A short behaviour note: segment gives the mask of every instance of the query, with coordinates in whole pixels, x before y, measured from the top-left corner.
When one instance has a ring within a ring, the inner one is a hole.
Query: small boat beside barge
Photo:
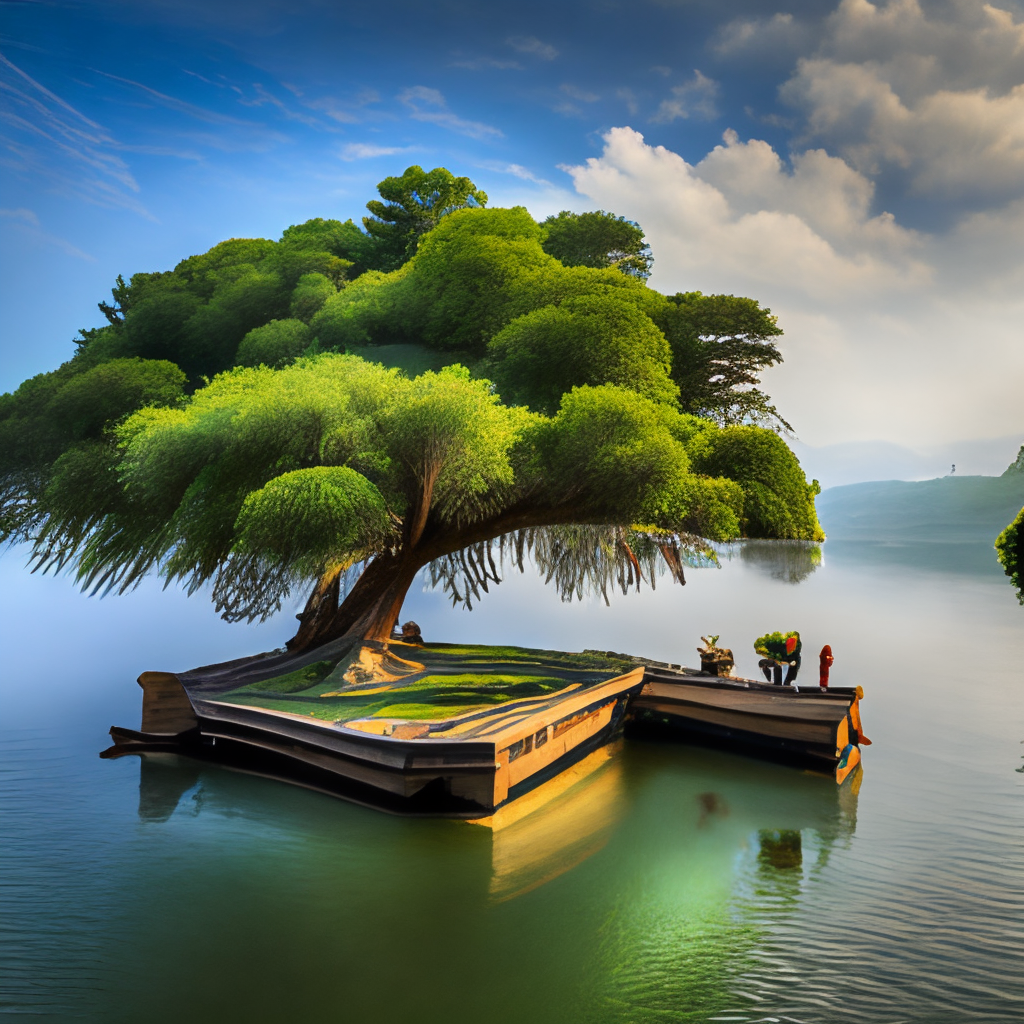
[[[630,718],[633,732],[664,732],[686,740],[707,743],[798,762],[820,770],[834,772],[837,783],[842,783],[861,762],[860,746],[872,742],[863,734],[858,703],[863,695],[862,688],[775,685],[738,677],[707,675],[693,669],[648,663],[645,668],[644,686],[631,705]]]

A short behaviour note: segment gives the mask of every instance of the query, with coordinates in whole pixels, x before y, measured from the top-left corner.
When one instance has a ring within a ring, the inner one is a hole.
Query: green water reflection
[[[1019,1024],[1024,1017],[1024,775],[1017,773],[1024,730],[1024,618],[984,545],[888,546],[826,543],[820,561],[796,583],[792,548],[760,547],[657,592],[566,606],[530,576],[512,576],[473,613],[453,612],[439,592],[415,592],[409,611],[431,639],[629,651],[684,661],[702,633],[721,632],[745,674],[757,669],[750,641],[768,628],[800,628],[809,646],[833,645],[835,684],[864,684],[864,725],[874,740],[857,786],[720,752],[634,739],[604,754],[529,813],[491,829],[462,822],[397,818],[277,782],[167,756],[100,761],[107,725],[138,721],[137,672],[220,660],[258,645],[273,646],[276,633],[214,633],[187,602],[172,606],[156,587],[127,603],[71,601],[55,582],[8,573],[4,614],[14,636],[29,637],[42,620],[59,640],[4,648],[0,830],[0,1009],[46,1022],[446,1022],[632,1024],[710,1020],[951,1024],[966,1020]],[[986,652],[980,673],[971,650]]]
[[[634,1020],[639,999],[653,1019],[667,1013],[680,1020],[699,1019],[737,1002],[732,990],[759,940],[758,925],[736,907],[737,886],[749,877],[762,899],[787,900],[855,830],[856,795],[825,778],[711,752],[637,741],[596,755],[578,780],[510,823],[494,830],[458,822],[398,819],[274,783],[160,754],[141,758],[138,816],[148,856],[122,878],[132,904],[121,953],[127,999],[150,1005],[150,1020],[173,1020],[183,988],[209,1019],[270,1020],[430,1020],[519,1019],[526,1002],[535,1020]],[[814,858],[785,865],[766,852],[777,835],[807,839]]]

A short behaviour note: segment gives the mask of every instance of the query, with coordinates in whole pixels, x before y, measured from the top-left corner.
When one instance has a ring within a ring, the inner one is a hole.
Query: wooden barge
[[[142,729],[138,731],[114,727],[109,731],[115,744],[101,755],[108,757],[156,751],[172,751],[293,782],[387,810],[475,819],[490,814],[565,770],[621,733],[629,700],[643,688],[643,667],[597,681],[571,681],[557,693],[513,701],[432,721],[373,718],[330,722],[297,713],[235,703],[191,689],[177,674],[148,672],[138,678],[143,691]]]
[[[414,649],[395,644],[318,664],[324,671],[307,676],[310,660],[283,664],[277,659],[181,674],[147,672],[138,678],[144,694],[141,730],[111,728],[114,745],[101,756],[116,757],[131,753],[172,752],[304,786],[397,813],[439,815],[491,822],[499,808],[507,821],[510,804],[566,771],[623,732],[662,732],[680,738],[798,762],[833,774],[841,784],[860,763],[860,745],[866,743],[859,716],[860,689],[776,686],[747,679],[706,675],[695,670],[593,650],[576,655],[518,649],[462,648],[434,644]],[[423,699],[432,693],[437,706],[401,702]],[[505,661],[494,661],[494,651],[504,652]]]
[[[863,735],[858,704],[863,694],[862,688],[780,686],[743,678],[705,675],[693,669],[647,664],[643,687],[631,704],[630,719],[634,731],[664,731],[688,740],[710,743],[798,762],[835,774],[836,782],[841,784],[861,762],[860,746],[872,742]]]

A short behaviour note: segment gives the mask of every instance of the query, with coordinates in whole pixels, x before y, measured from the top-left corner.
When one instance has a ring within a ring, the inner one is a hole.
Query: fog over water
[[[693,663],[701,634],[720,633],[746,676],[757,668],[751,641],[766,630],[800,628],[809,654],[828,642],[835,652],[834,684],[864,686],[863,719],[869,737],[859,789],[790,768],[679,745],[628,740],[587,764],[579,782],[539,811],[497,834],[465,823],[397,818],[282,784],[168,756],[100,761],[109,725],[138,726],[141,693],[133,678],[144,669],[180,669],[280,645],[289,634],[288,614],[255,628],[222,624],[206,602],[149,583],[128,598],[86,599],[64,580],[29,576],[15,550],[2,559],[2,847],[3,1009],[44,1021],[475,1021],[606,1021],[1017,1022],[1024,1018],[1024,715],[1024,614],[987,544],[878,545],[833,541],[819,548],[769,543],[736,545],[717,568],[689,570],[685,589],[662,580],[655,591],[566,606],[532,574],[510,576],[471,612],[450,609],[442,594],[414,588],[402,615],[418,620],[427,639],[613,650]]]

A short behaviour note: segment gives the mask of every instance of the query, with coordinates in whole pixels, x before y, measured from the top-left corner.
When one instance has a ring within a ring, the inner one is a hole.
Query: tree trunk
[[[330,589],[322,579],[314,590],[300,619],[301,624],[297,633],[286,645],[293,651],[307,650],[347,635],[355,639],[385,641],[389,638],[408,591],[417,573],[427,560],[383,554],[377,556],[370,562],[345,600],[338,605],[338,586],[340,574],[334,577],[332,606]]]
[[[509,510],[489,520],[474,524],[456,532],[433,531],[420,515],[407,535],[405,547],[395,554],[387,552],[376,555],[369,563],[344,601],[338,604],[340,571],[319,581],[299,619],[301,623],[298,633],[286,644],[291,651],[307,650],[346,636],[356,640],[387,641],[399,614],[408,590],[420,569],[432,560],[477,543],[491,540],[505,533],[537,526],[579,521],[579,515],[568,505],[552,508],[526,506]],[[432,491],[434,475],[427,474],[425,493]],[[423,505],[429,507],[428,493]]]
[[[297,633],[286,645],[289,650],[304,650],[319,643],[317,639],[336,617],[338,609],[341,567],[328,573],[318,581],[311,594],[302,613],[296,616],[300,623]]]

